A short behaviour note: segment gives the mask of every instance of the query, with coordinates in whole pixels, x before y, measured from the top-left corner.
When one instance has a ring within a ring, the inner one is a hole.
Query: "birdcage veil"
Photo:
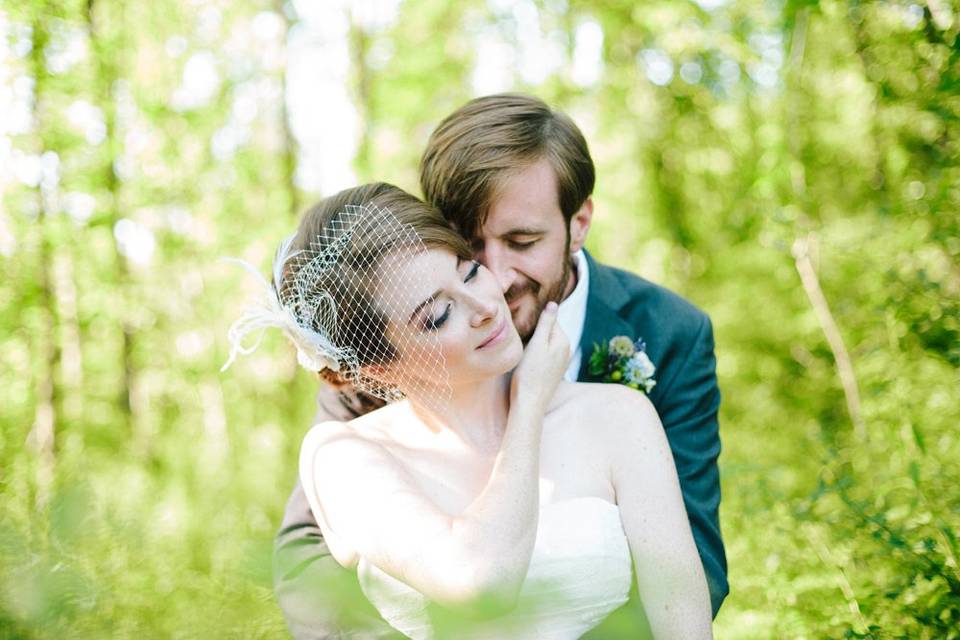
[[[412,309],[419,302],[413,299],[416,283],[410,271],[397,267],[397,261],[427,251],[427,247],[412,225],[401,222],[389,209],[372,203],[344,206],[326,221],[317,236],[299,244],[304,247],[293,251],[296,233],[285,240],[279,247],[274,260],[272,283],[245,261],[234,260],[256,275],[263,289],[256,303],[248,307],[229,329],[230,356],[223,369],[229,367],[238,355],[252,353],[260,342],[247,346],[242,343],[249,333],[272,327],[280,328],[294,344],[299,364],[310,371],[332,370],[359,390],[391,402],[414,394],[422,401],[441,403],[451,394],[437,334],[420,334],[415,349],[412,338],[394,333],[388,338],[387,323],[390,312]],[[390,365],[404,359],[402,371]]]

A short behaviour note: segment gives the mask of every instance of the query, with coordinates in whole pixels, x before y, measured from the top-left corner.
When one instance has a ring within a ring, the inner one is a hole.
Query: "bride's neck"
[[[507,420],[509,405],[511,373],[507,373],[484,381],[472,383],[453,388],[449,401],[439,406],[429,407],[412,399],[411,405],[428,429],[435,432],[447,431],[462,441],[464,445],[482,452],[492,453],[499,450]]]

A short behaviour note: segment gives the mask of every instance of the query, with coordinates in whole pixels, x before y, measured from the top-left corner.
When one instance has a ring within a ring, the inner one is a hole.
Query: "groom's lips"
[[[476,349],[479,350],[495,346],[501,342],[506,335],[507,323],[507,319],[502,317],[499,324],[492,332]]]
[[[526,292],[513,298],[508,301],[508,307],[511,312],[514,316],[523,305],[524,298],[526,297]]]
[[[514,285],[509,288],[505,294],[505,298],[512,314],[515,314],[523,304],[523,301],[529,296],[536,300],[536,289],[529,283],[518,285]]]

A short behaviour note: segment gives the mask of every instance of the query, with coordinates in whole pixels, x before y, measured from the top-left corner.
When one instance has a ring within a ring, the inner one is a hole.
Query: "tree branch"
[[[832,314],[810,257],[812,248],[815,252],[817,242],[815,234],[811,233],[794,241],[792,249],[795,265],[808,298],[816,313],[820,325],[833,355],[844,392],[848,412],[854,427],[855,435],[861,440],[866,440],[867,434],[862,417],[859,390],[852,363],[837,324]]]

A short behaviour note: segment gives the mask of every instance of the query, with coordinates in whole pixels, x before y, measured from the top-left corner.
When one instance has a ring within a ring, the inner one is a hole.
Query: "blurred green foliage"
[[[473,94],[471,75],[497,41],[522,62],[531,21],[556,46],[553,71],[533,81],[513,63],[511,87],[536,93],[572,114],[585,130],[598,166],[597,214],[588,245],[597,256],[675,288],[712,315],[716,332],[722,404],[722,520],[730,566],[731,593],[715,624],[720,638],[960,638],[960,465],[960,265],[960,11],[951,0],[846,2],[716,0],[594,3],[581,0],[471,3],[405,0],[391,23],[370,26],[347,9],[350,89],[362,124],[354,165],[360,180],[385,179],[416,192],[416,160],[433,125]],[[1,4],[5,56],[0,73],[5,95],[26,95],[27,125],[14,126],[11,110],[1,145],[0,270],[0,637],[277,637],[286,633],[270,587],[271,540],[296,475],[298,441],[309,425],[315,384],[276,335],[224,376],[225,328],[246,299],[243,277],[216,258],[236,254],[265,267],[276,243],[294,225],[297,208],[317,197],[294,186],[297,146],[284,106],[286,33],[301,26],[295,6],[261,2],[25,1]],[[201,104],[176,103],[184,67],[199,54],[220,74]],[[223,152],[223,129],[249,87],[256,86],[256,116],[239,142]],[[585,80],[575,72],[581,34],[602,28],[599,75]],[[838,327],[858,395],[842,386],[843,360],[824,320]],[[266,16],[283,27],[267,42],[251,36],[251,25]],[[813,286],[797,273],[806,254],[816,274]],[[92,129],[75,124],[82,109],[94,110]]]

